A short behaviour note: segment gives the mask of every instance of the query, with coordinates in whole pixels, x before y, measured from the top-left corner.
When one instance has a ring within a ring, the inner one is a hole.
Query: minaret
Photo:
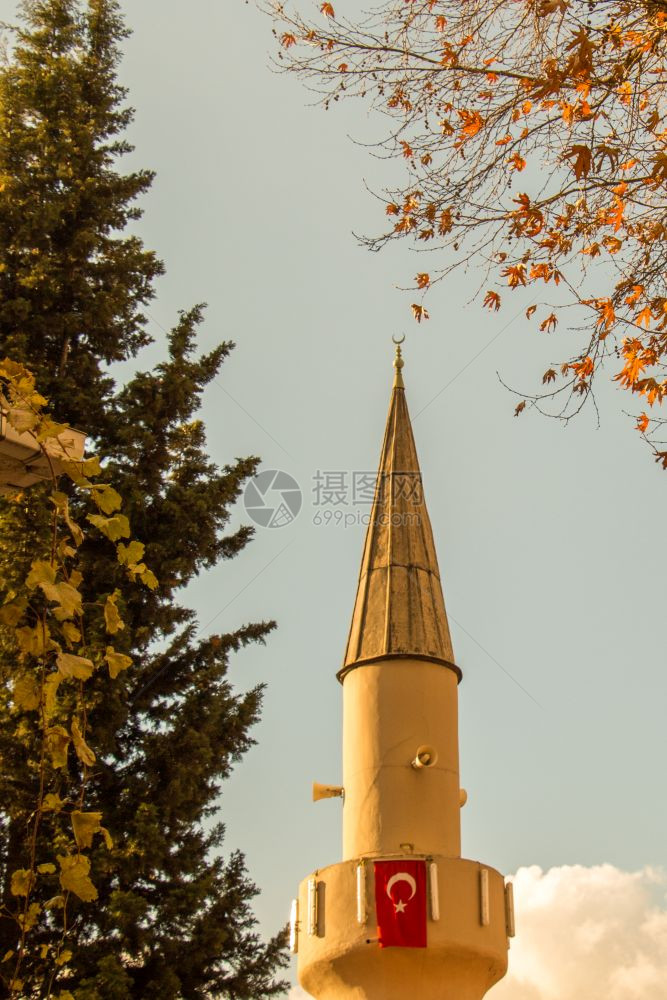
[[[343,861],[318,870],[302,882],[292,913],[292,948],[298,952],[299,982],[316,1000],[478,1000],[506,973],[509,938],[515,932],[511,890],[499,872],[479,862],[461,859],[460,810],[467,798],[459,782],[457,688],[462,675],[455,663],[435,549],[405,395],[400,345],[394,362],[395,378],[344,664],[337,675],[343,686],[343,788],[315,785],[314,798],[340,795],[343,802]],[[413,939],[401,937],[409,924]]]

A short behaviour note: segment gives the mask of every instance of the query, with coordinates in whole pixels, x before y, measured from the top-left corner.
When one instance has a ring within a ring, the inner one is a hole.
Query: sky
[[[538,336],[524,319],[521,301],[492,316],[471,301],[481,277],[472,270],[436,287],[427,303],[432,319],[417,328],[401,285],[424,266],[406,246],[371,255],[359,246],[353,234],[383,227],[382,208],[368,191],[389,182],[389,168],[357,143],[378,135],[378,122],[352,104],[324,113],[296,80],[270,71],[271,23],[244,0],[190,0],[186,9],[172,0],[123,2],[131,29],[120,74],[138,114],[129,134],[137,149],[127,163],[158,171],[137,231],[167,264],[149,319],[155,342],[136,362],[147,369],[164,356],[165,333],[181,310],[201,301],[209,303],[200,348],[231,338],[238,345],[206,395],[203,408],[210,454],[221,464],[250,453],[261,456],[263,470],[282,470],[296,479],[304,498],[300,514],[287,526],[261,529],[243,555],[200,576],[186,594],[204,633],[233,630],[248,620],[276,619],[279,627],[265,646],[241,651],[230,666],[237,689],[267,684],[257,742],[226,784],[220,803],[228,850],[241,848],[261,893],[254,905],[262,933],[271,935],[285,922],[300,879],[340,857],[340,802],[310,802],[311,781],[340,782],[341,691],[337,680],[352,609],[365,530],[347,487],[339,505],[317,504],[316,484],[334,472],[349,486],[354,473],[371,472],[378,460],[391,384],[392,336],[406,333],[404,374],[458,664],[465,674],[460,689],[461,774],[470,799],[463,812],[463,853],[517,877],[517,937],[511,948],[510,977],[492,991],[496,1000],[667,999],[665,725],[667,682],[663,636],[666,543],[663,521],[666,480],[633,429],[627,396],[608,385],[599,393],[600,423],[587,411],[567,428],[528,412],[514,419],[516,400],[500,382],[531,390],[549,365],[568,355],[568,332]],[[0,19],[13,20],[14,0],[0,0]],[[240,503],[233,524],[249,522]]]

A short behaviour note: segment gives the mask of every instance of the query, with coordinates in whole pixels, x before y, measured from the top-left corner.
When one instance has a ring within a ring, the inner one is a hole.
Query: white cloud
[[[517,937],[511,942],[509,975],[489,993],[489,1000],[667,1000],[667,912],[666,899],[667,877],[664,872],[649,868],[634,872],[624,872],[610,865],[593,866],[565,866],[543,871],[537,866],[520,869],[513,878],[515,890]],[[309,995],[296,986],[290,991],[288,1000],[308,1000]]]
[[[517,926],[517,937],[511,942],[509,975],[490,993],[491,1000],[638,1000],[667,1000],[667,910],[665,906],[665,873],[648,868],[630,874],[608,864],[593,867],[565,866],[543,872],[539,867],[521,868],[514,878]]]

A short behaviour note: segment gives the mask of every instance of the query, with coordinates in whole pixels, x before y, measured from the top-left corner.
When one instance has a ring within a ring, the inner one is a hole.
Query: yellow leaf
[[[33,871],[20,869],[13,872],[11,879],[11,894],[18,897],[24,897],[28,896],[34,884],[35,878]]]
[[[66,494],[59,492],[54,492],[51,496],[52,501],[64,519],[67,525],[71,535],[77,547],[82,543],[84,536],[83,532],[79,525],[71,519],[69,508],[69,500]]]
[[[122,505],[122,498],[115,489],[108,485],[95,485],[92,491],[92,499],[100,510],[106,514],[111,514],[120,509]]]
[[[25,711],[33,711],[39,708],[40,702],[40,689],[39,685],[34,677],[28,675],[24,675],[15,681],[13,689],[13,699],[16,706]]]
[[[61,868],[60,881],[63,890],[72,892],[80,899],[86,903],[97,899],[98,893],[89,876],[90,868],[90,860],[83,855],[69,856],[60,856],[56,857]]]
[[[64,802],[57,793],[49,793],[44,796],[42,803],[42,812],[60,812],[64,804]]]
[[[83,680],[88,680],[92,675],[94,668],[93,662],[87,658],[60,652],[56,659],[58,669],[63,676]]]
[[[46,863],[39,865],[37,870],[41,874],[52,874],[56,872],[56,866],[51,863]]]
[[[27,601],[23,598],[18,598],[6,602],[0,609],[0,624],[11,626],[17,625],[24,613],[27,606]]]
[[[153,572],[149,569],[145,568],[139,575],[140,580],[150,589],[155,590],[158,586],[158,581]],[[428,318],[428,313],[425,318]]]
[[[62,582],[58,584],[51,584],[47,583],[41,584],[41,588],[48,600],[59,605],[55,612],[56,618],[60,621],[82,614],[82,597],[79,591],[70,583],[66,582]]]
[[[48,675],[44,683],[44,713],[47,719],[51,718],[55,712],[57,693],[59,686],[63,678],[59,671],[54,671]]]
[[[107,662],[110,676],[114,680],[121,671],[128,669],[132,663],[131,657],[125,655],[117,652],[110,645],[106,649],[105,661]]]
[[[138,564],[143,557],[145,549],[144,544],[135,540],[126,545],[120,541],[117,547],[117,557],[118,561],[121,565],[134,566]]]
[[[41,906],[37,903],[31,903],[26,914],[21,914],[16,918],[20,927],[26,931],[28,931],[33,928],[36,924],[41,911]]]
[[[64,908],[65,904],[65,897],[62,895],[56,895],[45,902],[44,907],[46,910],[51,909]]]
[[[119,514],[109,518],[98,515],[87,515],[87,520],[96,527],[103,534],[112,541],[116,541],[121,538],[126,538],[130,536],[130,528],[128,519],[125,515]]]
[[[10,408],[7,412],[7,419],[12,428],[21,433],[33,430],[39,421],[39,414],[23,407]]]
[[[76,842],[79,848],[88,848],[92,846],[93,837],[95,833],[101,832],[101,826],[102,812],[91,812],[85,813],[78,810],[74,810],[71,815],[72,825]]]
[[[58,966],[62,966],[69,962],[73,955],[72,951],[68,949],[64,949],[56,959],[54,963]],[[60,995],[61,999],[63,997],[63,993],[61,991]]]
[[[95,762],[96,758],[94,753],[90,747],[86,743],[80,728],[77,718],[73,719],[71,728],[72,738],[77,756],[82,763],[87,766],[92,766]]]
[[[33,589],[44,584],[51,584],[55,583],[56,575],[55,567],[49,562],[44,560],[34,560],[31,565],[31,569],[26,580],[26,585],[29,589]]]
[[[117,603],[118,597],[120,596],[119,591],[115,591],[112,595],[108,596],[104,608],[104,614],[106,627],[106,631],[112,635],[125,628],[125,626],[118,612]]]
[[[56,769],[65,767],[67,763],[67,753],[71,740],[69,735],[63,727],[59,725],[54,726],[47,730],[45,739],[47,751],[51,757],[53,767]]]
[[[62,633],[67,643],[70,647],[81,640],[81,632],[71,621],[65,621],[62,626]]]
[[[14,955],[14,951],[12,950],[8,950],[2,959],[2,963],[4,963],[10,960]]]
[[[51,646],[50,637],[48,626],[38,625],[34,627],[25,626],[15,630],[15,634],[18,645],[23,653],[36,657],[42,656]]]

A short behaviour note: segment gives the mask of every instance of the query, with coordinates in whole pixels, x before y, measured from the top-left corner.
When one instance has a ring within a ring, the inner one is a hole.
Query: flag
[[[374,862],[376,911],[380,947],[427,947],[427,885],[425,860],[405,860]]]

